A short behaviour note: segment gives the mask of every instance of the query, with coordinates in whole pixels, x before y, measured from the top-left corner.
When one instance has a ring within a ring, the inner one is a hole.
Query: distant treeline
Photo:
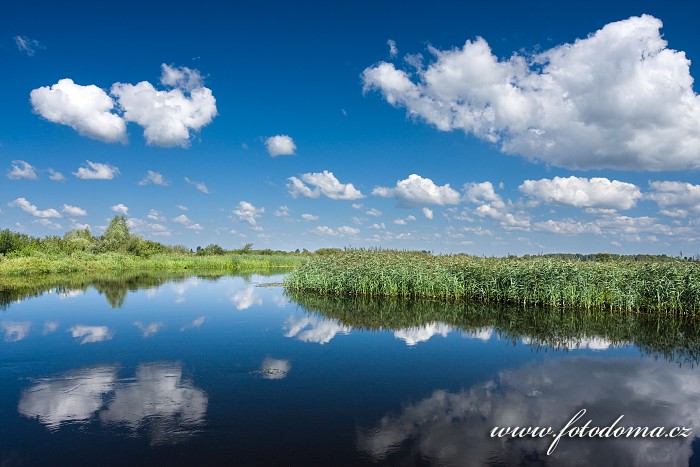
[[[211,244],[204,247],[198,246],[195,250],[183,245],[172,246],[145,239],[130,232],[127,219],[124,215],[118,215],[112,218],[103,235],[99,236],[93,235],[88,228],[71,230],[62,236],[35,237],[6,229],[0,231],[0,256],[31,256],[37,253],[57,255],[69,255],[79,252],[98,254],[103,253],[121,253],[144,257],[167,254],[207,256],[220,256],[234,254],[276,255],[291,255],[295,254],[308,255],[312,253],[304,249],[291,252],[267,249],[253,250],[251,242],[239,249],[227,250],[216,244]],[[315,253],[322,254],[336,249],[320,249]]]

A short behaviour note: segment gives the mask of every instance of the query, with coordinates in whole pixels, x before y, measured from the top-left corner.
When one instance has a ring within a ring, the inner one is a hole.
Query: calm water
[[[0,292],[0,465],[517,465],[697,465],[695,432],[700,433],[700,372],[697,368],[700,331],[695,322],[624,315],[565,313],[428,302],[404,303],[285,295],[282,286],[258,286],[282,281],[282,276],[249,276],[172,279],[157,277],[48,279],[36,284],[17,284]],[[562,439],[553,455],[545,455],[552,438],[513,441],[488,437],[493,426],[550,426],[557,431],[582,407],[592,426],[605,427],[624,414],[621,426],[694,428],[691,437],[674,439]]]

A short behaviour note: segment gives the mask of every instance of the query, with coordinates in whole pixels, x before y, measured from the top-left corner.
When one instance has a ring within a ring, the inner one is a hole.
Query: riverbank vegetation
[[[130,271],[160,271],[169,272],[205,270],[209,271],[232,272],[275,269],[289,269],[305,261],[309,253],[293,253],[269,250],[253,250],[251,243],[238,250],[225,250],[216,244],[191,250],[183,246],[170,246],[144,239],[131,233],[125,216],[115,216],[102,236],[93,236],[88,229],[73,230],[62,236],[33,237],[8,230],[0,230],[0,276],[23,276],[41,274],[60,274],[81,272],[92,273],[110,273]]]
[[[484,258],[465,255],[434,256],[423,252],[352,250],[334,254],[314,257],[291,272],[285,282],[286,288],[342,296],[392,297],[408,299],[416,298],[466,300],[488,303],[626,311],[646,311],[680,313],[700,313],[700,263],[665,257],[616,257],[611,255],[593,256],[584,258],[547,256],[495,258]]]

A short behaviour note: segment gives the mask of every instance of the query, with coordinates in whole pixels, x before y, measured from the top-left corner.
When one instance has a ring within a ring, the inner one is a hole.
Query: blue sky
[[[255,248],[381,247],[492,255],[561,252],[700,254],[698,227],[700,220],[700,99],[693,81],[700,58],[700,32],[695,24],[698,6],[677,2],[504,2],[473,5],[455,2],[355,2],[344,4],[261,2],[240,5],[127,2],[97,9],[92,2],[63,5],[9,1],[4,4],[0,27],[0,51],[5,71],[0,77],[0,226],[40,236],[61,234],[86,225],[98,235],[114,213],[127,213],[134,232],[150,239],[193,247],[216,243],[231,249],[253,242]]]

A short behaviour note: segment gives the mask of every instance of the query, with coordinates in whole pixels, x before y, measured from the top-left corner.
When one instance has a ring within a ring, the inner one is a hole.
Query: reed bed
[[[419,298],[462,300],[466,299],[484,303],[493,303],[619,311],[649,311],[669,313],[700,313],[700,264],[686,261],[581,261],[547,258],[482,258],[463,255],[437,256],[417,252],[353,250],[325,256],[314,257],[291,272],[284,281],[287,289],[310,291],[327,294],[376,297]]]
[[[168,254],[154,255],[146,258],[117,252],[97,253],[76,252],[70,255],[51,255],[38,252],[30,256],[0,257],[0,282],[6,277],[26,276],[46,274],[87,273],[115,273],[133,271],[164,271],[168,272],[191,271],[209,271],[232,272],[267,270],[273,269],[288,270],[305,261],[305,257],[290,255],[257,255],[253,254],[241,255],[203,256]]]

